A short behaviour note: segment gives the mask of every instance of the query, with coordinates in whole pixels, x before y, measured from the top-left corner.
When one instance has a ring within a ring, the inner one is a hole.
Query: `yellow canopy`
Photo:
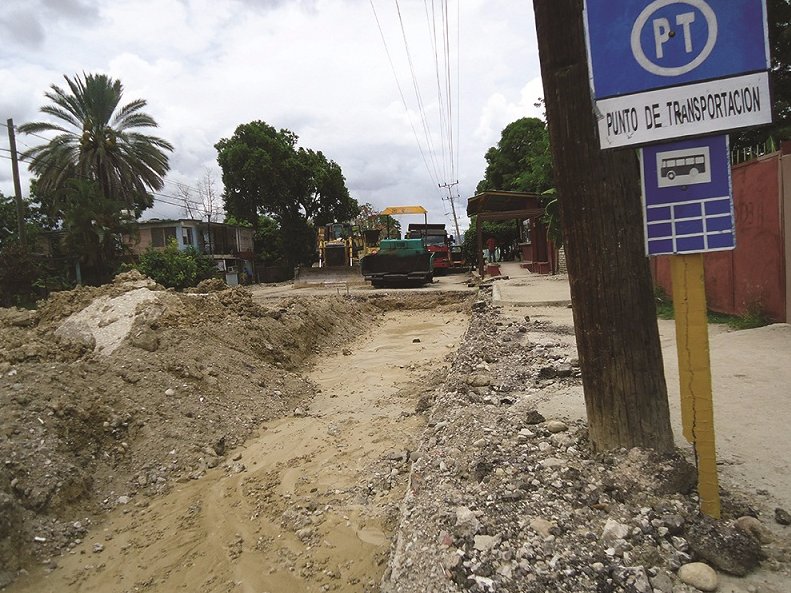
[[[427,214],[427,210],[426,210],[421,206],[397,206],[393,207],[388,207],[383,210],[380,214],[387,215],[417,214]]]

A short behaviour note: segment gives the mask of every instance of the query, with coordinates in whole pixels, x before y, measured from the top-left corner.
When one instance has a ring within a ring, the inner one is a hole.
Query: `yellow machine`
[[[362,232],[363,245],[362,246],[362,251],[360,255],[360,259],[366,255],[375,253],[379,250],[381,231],[382,230],[374,228],[375,229],[364,229]]]
[[[348,223],[332,223],[321,227],[317,231],[317,247],[318,262],[310,267],[300,266],[296,271],[294,281],[294,287],[304,287],[312,285],[355,284],[363,284],[364,280],[360,271],[359,259],[362,255],[365,249],[363,236],[356,227]]]
[[[359,248],[356,243],[352,225],[341,223],[332,223],[318,229],[317,235],[318,267],[322,268],[326,267],[353,266]]]

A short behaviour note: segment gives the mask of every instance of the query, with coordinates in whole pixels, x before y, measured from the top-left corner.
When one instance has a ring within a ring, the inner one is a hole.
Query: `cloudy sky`
[[[156,133],[174,145],[167,182],[154,210],[147,211],[143,218],[184,216],[182,209],[164,202],[176,202],[177,183],[195,186],[207,169],[214,172],[221,190],[214,143],[231,135],[237,125],[257,120],[297,133],[300,146],[320,150],[342,167],[352,197],[380,209],[390,205],[423,204],[429,211],[429,221],[452,223],[448,193],[436,185],[458,181],[453,190],[462,233],[467,224],[465,205],[485,171],[485,151],[497,142],[504,126],[520,117],[541,115],[533,104],[542,95],[531,1],[503,0],[1,0],[0,11],[0,123],[12,118],[16,124],[43,119],[38,110],[46,101],[43,94],[53,83],[64,87],[63,75],[103,72],[121,80],[125,88],[124,103],[141,97],[160,126]],[[0,192],[13,194],[6,128],[0,126]],[[450,85],[443,53],[443,9],[447,6]],[[36,137],[18,135],[18,150],[41,143]],[[23,194],[27,196],[29,176],[23,168]]]

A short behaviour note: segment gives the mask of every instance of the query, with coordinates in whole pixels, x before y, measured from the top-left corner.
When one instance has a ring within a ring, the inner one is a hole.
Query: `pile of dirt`
[[[101,511],[131,502],[145,506],[147,498],[170,489],[174,482],[199,478],[206,469],[217,465],[256,430],[264,420],[285,415],[313,395],[314,386],[297,371],[321,350],[341,348],[354,336],[377,323],[382,309],[366,302],[338,296],[278,300],[262,305],[254,302],[249,292],[239,287],[189,295],[166,290],[137,273],[119,276],[112,285],[57,293],[34,310],[0,309],[0,459],[0,587],[28,562],[52,559],[65,545],[74,545]]]

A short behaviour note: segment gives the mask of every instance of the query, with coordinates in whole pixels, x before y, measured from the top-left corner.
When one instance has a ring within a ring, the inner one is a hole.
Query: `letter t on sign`
[[[688,13],[681,14],[676,17],[676,24],[682,26],[684,32],[685,48],[686,53],[692,53],[693,48],[691,35],[690,26],[695,20],[695,12],[690,12]]]

